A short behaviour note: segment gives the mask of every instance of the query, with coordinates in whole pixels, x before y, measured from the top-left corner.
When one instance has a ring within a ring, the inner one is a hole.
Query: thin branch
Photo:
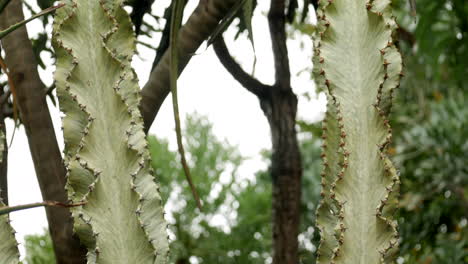
[[[275,86],[280,88],[282,90],[287,90],[292,88],[290,82],[291,76],[289,64],[288,52],[286,43],[287,37],[285,27],[286,20],[285,9],[285,0],[272,0],[271,2],[270,9],[268,15],[268,19],[271,38],[274,59],[275,71]]]
[[[245,88],[256,96],[261,99],[266,97],[269,89],[273,89],[270,85],[265,85],[243,70],[241,66],[237,63],[231,55],[222,36],[218,36],[213,44],[213,48],[218,58],[227,71]]]
[[[52,207],[64,207],[66,208],[80,206],[81,206],[87,203],[83,202],[74,204],[67,204],[59,202],[53,201],[43,201],[45,202],[41,202],[28,204],[13,206],[6,206],[0,207],[0,215],[2,215],[17,211],[28,209],[45,206]]]
[[[50,13],[61,7],[62,7],[66,4],[64,4],[63,3],[56,6],[48,7],[50,8],[45,9],[39,13],[34,15],[31,17],[25,20],[19,22],[10,26],[6,29],[2,31],[0,31],[0,39],[6,36],[12,32],[16,30],[20,27],[23,26],[33,20],[37,18]]]

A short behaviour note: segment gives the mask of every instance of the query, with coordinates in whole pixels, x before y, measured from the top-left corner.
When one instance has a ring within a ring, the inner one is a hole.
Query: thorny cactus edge
[[[15,238],[15,232],[10,224],[9,215],[5,214],[6,215],[0,215],[0,263],[11,264],[15,264],[19,263],[19,253],[17,245],[18,244]],[[0,132],[0,162],[2,162],[4,157],[3,156],[3,152],[5,147],[5,135],[1,129]],[[5,206],[5,205],[0,197],[0,207]]]
[[[54,22],[53,43],[57,57],[55,77],[61,111],[65,114],[63,125],[65,144],[65,161],[67,168],[67,192],[72,203],[86,201],[86,205],[71,209],[75,224],[74,228],[82,242],[88,249],[88,263],[149,263],[162,264],[167,263],[168,251],[168,243],[162,203],[157,186],[154,182],[150,165],[150,159],[141,116],[138,108],[140,97],[136,76],[130,65],[135,47],[135,40],[130,19],[122,6],[122,1],[104,0],[64,0],[65,6],[57,11]]]
[[[314,74],[318,88],[326,91],[328,95],[327,115],[323,123],[324,137],[323,147],[322,198],[317,213],[317,223],[322,238],[317,254],[317,263],[335,263],[364,264],[389,263],[394,260],[398,242],[396,222],[392,217],[396,209],[400,182],[396,170],[387,155],[387,147],[391,140],[391,129],[388,122],[393,92],[399,85],[402,74],[402,60],[392,38],[397,25],[391,11],[391,0],[321,0],[317,14],[319,35],[314,44]]]

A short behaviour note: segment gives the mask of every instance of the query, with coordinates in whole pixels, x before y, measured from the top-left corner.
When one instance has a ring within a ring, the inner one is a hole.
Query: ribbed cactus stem
[[[150,168],[150,159],[141,116],[138,108],[140,97],[136,76],[130,65],[135,46],[135,41],[129,16],[122,7],[122,1],[106,0],[64,0],[66,5],[57,12],[54,24],[53,42],[57,57],[57,67],[55,76],[60,107],[64,113],[63,124],[65,143],[65,160],[67,168],[67,191],[72,202],[87,202],[83,206],[71,209],[75,224],[75,229],[84,245],[88,248],[88,263],[143,263],[160,264],[167,263],[168,251],[168,242],[161,198]]]
[[[398,241],[396,222],[392,217],[396,209],[399,181],[395,168],[386,153],[387,147],[391,140],[391,130],[388,119],[394,89],[398,87],[401,76],[402,66],[401,57],[392,40],[392,36],[397,26],[391,11],[390,0],[320,0],[320,7],[317,12],[319,36],[315,42],[314,59],[314,73],[317,86],[327,92],[328,96],[327,114],[324,123],[324,141],[322,158],[324,162],[322,177],[322,200],[317,211],[317,223],[321,236],[321,241],[318,251],[318,263],[336,263],[363,264],[390,263],[394,258]]]

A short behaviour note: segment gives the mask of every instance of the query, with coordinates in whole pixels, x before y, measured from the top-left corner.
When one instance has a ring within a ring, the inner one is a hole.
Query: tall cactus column
[[[75,230],[88,249],[88,263],[98,263],[121,264],[135,263],[162,264],[167,262],[168,246],[166,229],[160,195],[151,175],[147,145],[143,128],[143,123],[138,107],[140,99],[136,76],[130,65],[131,59],[134,52],[135,41],[129,16],[122,8],[122,0],[65,0],[66,6],[58,11],[55,18],[53,40],[57,58],[57,66],[55,77],[61,110],[64,112],[63,124],[65,143],[65,159],[68,171],[67,176],[67,191],[72,202],[87,202],[84,206],[72,209]]]
[[[391,140],[391,130],[388,120],[393,92],[399,85],[402,67],[401,57],[394,44],[392,36],[397,26],[391,11],[390,0],[321,0],[317,13],[319,38],[315,41],[314,74],[318,87],[328,91],[328,109],[323,127],[324,131],[323,157],[324,169],[322,173],[322,200],[317,211],[317,223],[321,236],[321,242],[318,251],[318,263],[328,263],[371,264],[392,262],[397,248],[398,235],[396,229],[396,222],[392,217],[396,208],[399,185],[399,178],[393,165],[385,152]]]

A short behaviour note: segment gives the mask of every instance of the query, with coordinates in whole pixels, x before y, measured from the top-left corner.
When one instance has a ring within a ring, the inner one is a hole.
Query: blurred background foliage
[[[392,116],[393,134],[393,145],[389,151],[400,170],[402,183],[401,190],[401,209],[397,215],[401,237],[399,263],[446,264],[468,264],[468,109],[465,102],[468,90],[468,0],[393,0],[397,20],[401,27],[398,33],[398,45],[404,57],[405,76],[396,95]],[[167,140],[150,136],[149,141],[156,176],[161,183],[161,192],[167,204],[166,211],[170,226],[172,262],[177,264],[192,263],[197,259],[200,263],[268,263],[270,259],[271,239],[271,182],[266,171],[260,171],[250,178],[242,174],[239,168],[246,159],[239,154],[236,147],[214,136],[212,126],[207,118],[194,114],[187,117],[184,135],[186,147],[197,188],[204,201],[203,212],[198,211],[186,183],[175,149],[170,146]],[[314,263],[314,253],[319,237],[314,228],[314,218],[320,190],[320,125],[299,121],[298,125],[304,168],[302,212],[300,242],[302,263]],[[26,261],[31,264],[54,263],[50,240],[47,235],[26,236]],[[289,32],[291,36],[299,34],[309,35],[314,33],[312,0],[298,2],[296,9],[301,9],[296,17],[292,16]],[[40,52],[49,52],[42,33],[33,43],[39,58]],[[159,30],[147,26],[143,20],[140,35],[150,35]],[[38,5],[44,8],[54,2],[39,0]],[[415,2],[416,16],[412,15],[411,2]],[[311,55],[312,51],[304,50],[304,54]],[[265,163],[269,153],[264,151]],[[48,18],[43,17],[45,25]]]

